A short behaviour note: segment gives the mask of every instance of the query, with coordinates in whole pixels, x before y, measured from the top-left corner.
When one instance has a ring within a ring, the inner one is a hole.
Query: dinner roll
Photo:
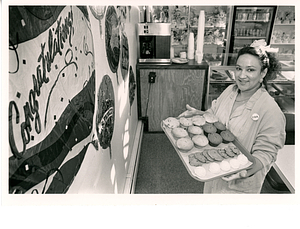
[[[192,140],[188,138],[181,138],[177,140],[176,143],[177,148],[183,151],[187,151],[191,150],[194,146],[194,144]]]
[[[174,137],[177,138],[181,138],[188,137],[188,133],[185,129],[178,127],[174,128],[173,128],[171,132]]]
[[[179,127],[180,123],[179,120],[173,117],[170,117],[168,118],[163,121],[164,125],[168,127],[169,128],[174,128]]]

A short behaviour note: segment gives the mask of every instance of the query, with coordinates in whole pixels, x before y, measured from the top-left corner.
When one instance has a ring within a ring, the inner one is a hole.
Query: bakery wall
[[[137,114],[135,65],[137,60],[135,26],[139,19],[139,11],[136,7],[90,6],[26,6],[9,7],[9,100],[8,105],[9,149],[9,193],[43,194],[52,193],[123,193],[138,122]]]
[[[69,193],[122,193],[124,187],[136,131],[138,119],[137,112],[136,85],[136,78],[137,44],[135,26],[139,19],[139,13],[138,9],[132,6],[131,8],[127,7],[121,9],[115,8],[120,20],[120,46],[124,45],[124,34],[128,41],[128,67],[128,72],[124,74],[124,60],[122,64],[122,56],[125,53],[121,53],[119,63],[115,73],[112,72],[108,62],[105,41],[105,18],[100,20],[102,29],[102,38],[100,32],[99,20],[91,16],[91,23],[93,34],[95,54],[96,84],[96,100],[102,92],[102,88],[105,83],[104,78],[109,76],[114,91],[115,109],[115,117],[114,128],[111,140],[111,147],[104,149],[99,145],[99,150],[90,145],[89,154],[82,163],[82,171],[77,176],[73,183],[73,187],[70,187]],[[97,120],[97,112],[99,112],[99,101],[96,101],[96,108],[94,119],[94,123],[99,124]],[[96,126],[94,126],[94,139],[97,134]],[[132,106],[130,102],[130,98],[133,99]],[[108,10],[106,6],[106,14]],[[134,96],[131,98],[130,95]]]

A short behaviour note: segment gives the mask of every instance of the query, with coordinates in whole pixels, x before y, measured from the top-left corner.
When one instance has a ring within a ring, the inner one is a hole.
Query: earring
[[[263,81],[263,79],[260,79],[259,82],[262,83]]]

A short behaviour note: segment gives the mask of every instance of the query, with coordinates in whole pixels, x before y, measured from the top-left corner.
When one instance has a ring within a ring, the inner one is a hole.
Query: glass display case
[[[274,23],[272,33],[271,40],[270,44],[272,48],[278,48],[279,50],[278,55],[278,59],[285,65],[289,66],[294,65],[295,57],[295,6],[278,6],[277,9]]]
[[[274,21],[276,9],[276,6],[234,6],[233,13],[231,36],[230,42],[229,53],[236,54],[229,57],[228,62],[229,65],[234,65],[238,51],[245,46],[251,44],[255,40],[264,39],[269,45],[271,34],[272,28]]]
[[[229,52],[229,47],[227,47],[227,42],[229,38],[230,34],[229,30],[230,20],[232,12],[232,6],[187,6],[181,5],[179,6],[169,6],[169,14],[171,25],[172,36],[171,41],[172,48],[174,49],[174,56],[177,57],[179,56],[180,52],[185,51],[186,52],[188,48],[188,41],[190,32],[194,33],[195,48],[196,50],[196,45],[198,29],[198,23],[200,11],[203,10],[205,11],[205,20],[204,43],[203,47],[204,59],[211,65],[219,65],[223,64],[225,55]]]
[[[210,66],[209,69],[208,73],[207,86],[207,92],[205,101],[205,110],[209,109],[211,106],[212,101],[218,98],[221,93],[231,84],[235,83],[235,75],[234,70],[235,72],[235,66]]]

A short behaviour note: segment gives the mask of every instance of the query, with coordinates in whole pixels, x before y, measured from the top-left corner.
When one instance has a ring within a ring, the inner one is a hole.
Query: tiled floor
[[[203,183],[196,180],[191,177],[184,166],[173,147],[164,133],[144,133],[142,143],[137,176],[135,192],[137,194],[164,194],[187,193],[203,193]],[[276,193],[290,193],[288,190],[280,191],[273,188],[266,178],[261,193],[267,194]]]

